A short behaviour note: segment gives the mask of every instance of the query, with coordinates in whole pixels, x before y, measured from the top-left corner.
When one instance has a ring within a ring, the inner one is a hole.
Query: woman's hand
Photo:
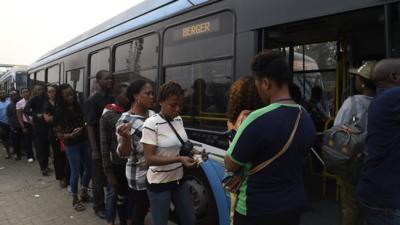
[[[117,133],[121,136],[126,138],[130,138],[130,132],[132,127],[132,123],[125,123],[121,125],[117,128]]]
[[[239,115],[235,123],[234,128],[235,130],[239,130],[238,129],[243,121],[245,120],[250,113],[252,111],[248,110],[243,110]]]
[[[195,167],[197,164],[197,162],[193,159],[189,157],[185,156],[180,156],[179,159],[180,161],[185,167],[190,168]]]
[[[80,131],[81,132],[83,128],[81,127],[77,128],[75,128],[70,134],[71,138],[75,138],[76,136],[80,135]]]

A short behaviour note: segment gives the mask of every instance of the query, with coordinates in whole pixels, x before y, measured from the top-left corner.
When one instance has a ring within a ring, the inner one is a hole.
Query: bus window
[[[90,55],[90,82],[90,93],[96,92],[97,88],[96,81],[95,77],[97,72],[101,70],[109,70],[110,68],[109,63],[110,53],[109,49],[104,49]]]
[[[60,66],[58,65],[56,65],[49,68],[48,67],[47,74],[47,83],[54,84],[59,84],[60,82]]]
[[[316,86],[322,87],[324,93],[323,100],[323,104],[328,115],[333,117],[335,109],[335,104],[336,74],[336,58],[337,44],[335,40],[331,42],[327,42],[310,44],[294,46],[293,69],[294,76],[293,81],[301,90],[303,99],[306,101],[310,100],[311,96],[311,89]]]
[[[37,72],[36,73],[35,85],[45,85],[46,81],[45,83],[45,70],[41,70]]]
[[[233,43],[234,37],[233,32],[234,28],[233,23],[233,15],[229,12],[224,12],[219,14],[200,19],[171,28],[166,31],[164,37],[164,52],[163,57],[164,65],[176,64],[190,61],[205,60],[203,59],[215,58],[233,55]]]
[[[70,84],[73,89],[78,95],[79,100],[82,102],[83,100],[84,81],[83,79],[84,75],[84,69],[82,68],[77,69],[71,70],[66,72],[66,81],[69,85]]]
[[[166,68],[165,77],[166,81],[172,80],[178,82],[185,91],[185,101],[182,116],[185,121],[186,126],[204,129],[220,130],[222,131],[226,129],[226,120],[225,115],[227,108],[227,101],[229,89],[231,84],[232,64],[232,60],[221,60],[219,61],[207,62]]]
[[[114,67],[114,74],[116,78],[116,82],[129,82],[135,79],[143,79],[148,80],[154,82],[156,81],[158,64],[158,35],[149,35],[151,36],[140,37],[122,45],[117,46],[114,51],[115,62]]]
[[[27,77],[27,73],[25,72],[17,72],[16,75],[16,86],[17,90],[19,90],[23,87],[27,87],[28,86],[27,79],[28,79]]]

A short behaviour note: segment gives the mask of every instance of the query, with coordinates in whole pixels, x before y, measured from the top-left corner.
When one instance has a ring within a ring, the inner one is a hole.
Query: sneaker
[[[71,186],[69,185],[68,185],[66,190],[68,190],[66,191],[70,194],[72,194]]]
[[[28,158],[28,160],[26,160],[30,163],[33,163],[34,161],[34,159],[32,158]]]

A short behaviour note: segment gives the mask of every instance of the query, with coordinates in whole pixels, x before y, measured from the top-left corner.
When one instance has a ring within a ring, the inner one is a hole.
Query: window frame
[[[58,82],[55,83],[57,84],[61,84],[61,64],[59,63],[55,64],[53,64],[49,66],[45,69],[45,81],[47,85],[49,78],[48,80],[49,75],[48,73],[49,69],[51,69],[53,67],[58,66]]]
[[[88,67],[87,72],[87,83],[84,87],[88,88],[87,89],[87,94],[85,95],[90,95],[91,88],[90,84],[92,79],[96,79],[96,76],[91,76],[91,62],[92,56],[104,50],[108,50],[109,55],[108,62],[109,63],[108,67],[108,71],[112,71],[111,70],[112,61],[111,63],[112,57],[111,53],[112,55],[111,47],[108,46],[108,47],[101,48],[96,50],[89,53],[87,57],[88,62],[87,63]]]

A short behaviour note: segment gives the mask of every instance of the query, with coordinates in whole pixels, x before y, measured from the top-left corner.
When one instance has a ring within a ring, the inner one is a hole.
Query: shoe
[[[48,170],[46,171],[50,173],[54,171],[50,168],[45,169]]]
[[[48,171],[44,169],[43,171],[42,169],[42,175],[45,176],[49,176],[48,172],[46,172]]]
[[[28,158],[28,160],[26,160],[30,163],[33,163],[34,161],[34,159],[32,158]]]
[[[80,194],[80,200],[83,202],[92,202],[92,197],[88,194],[87,189],[81,189]]]
[[[106,220],[106,212],[103,210],[98,210],[100,211],[95,211],[95,215],[104,220],[105,218]]]
[[[66,178],[64,178],[60,180],[60,187],[62,188],[66,188],[67,187],[67,183],[65,179]]]

